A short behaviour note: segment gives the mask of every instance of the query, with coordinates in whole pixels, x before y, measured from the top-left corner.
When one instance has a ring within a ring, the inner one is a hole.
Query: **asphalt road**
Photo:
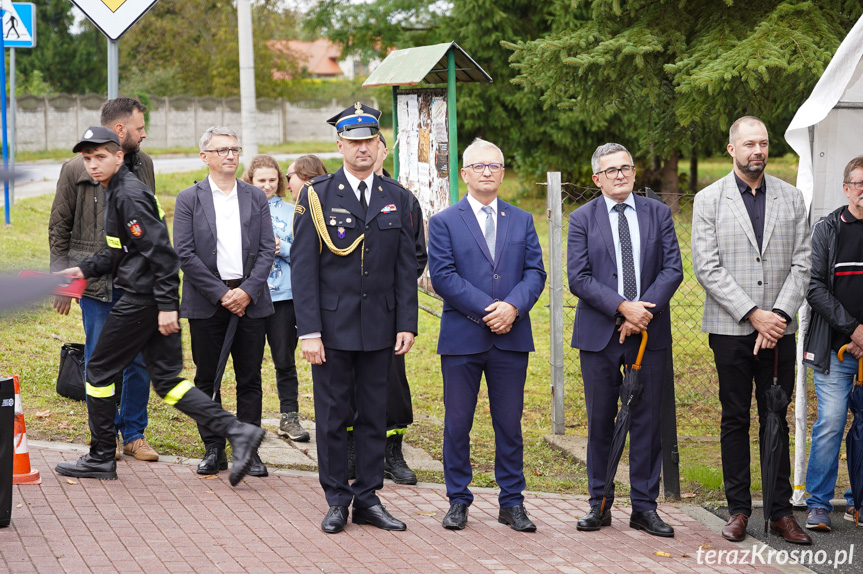
[[[18,199],[36,196],[54,192],[63,162],[18,163],[15,170],[16,178],[14,197]],[[155,173],[172,173],[193,171],[205,167],[198,156],[184,156],[180,157],[153,157]],[[282,165],[305,154],[272,154]],[[338,152],[315,153],[320,159],[329,159],[341,157]],[[0,188],[0,206],[4,205],[4,195]]]
[[[800,557],[799,561],[802,565],[819,574],[834,573],[850,574],[863,573],[863,529],[843,519],[844,507],[836,506],[831,516],[832,532],[819,532],[806,529],[814,541],[810,547],[787,543],[779,536],[765,534],[762,508],[754,508],[747,527],[748,539],[738,544],[741,551],[752,550],[751,537],[767,544],[770,548],[759,554],[766,562],[771,549],[776,551],[771,564],[781,568],[780,560],[787,559],[790,564],[795,556]],[[726,507],[707,509],[724,520],[729,518]],[[795,510],[794,514],[801,526],[805,528],[806,510]],[[761,564],[755,556],[755,565]],[[748,560],[754,559],[751,553]],[[811,554],[802,554],[811,550]]]

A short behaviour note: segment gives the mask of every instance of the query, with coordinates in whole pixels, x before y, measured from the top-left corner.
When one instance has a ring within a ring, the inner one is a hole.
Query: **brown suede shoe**
[[[721,533],[723,537],[730,541],[737,542],[743,541],[746,537],[746,529],[749,518],[746,514],[738,513],[731,516],[725,527],[723,528]]]
[[[133,456],[135,459],[145,461],[158,461],[159,457],[158,453],[148,444],[144,438],[140,438],[122,447],[123,448],[123,452],[128,455]]]
[[[812,543],[811,537],[802,529],[793,515],[787,515],[774,522],[770,521],[770,531],[772,534],[781,535],[786,542],[797,544],[808,545]]]

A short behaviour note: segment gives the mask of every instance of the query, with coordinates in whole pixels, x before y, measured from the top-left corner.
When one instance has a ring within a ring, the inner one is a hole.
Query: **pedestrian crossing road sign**
[[[4,11],[2,23],[2,28],[4,47],[9,48],[32,48],[36,46],[36,16],[35,5],[31,3],[12,3],[4,0],[0,5]]]
[[[113,41],[117,40],[133,25],[155,4],[157,0],[71,0],[75,5],[90,19],[103,34]]]

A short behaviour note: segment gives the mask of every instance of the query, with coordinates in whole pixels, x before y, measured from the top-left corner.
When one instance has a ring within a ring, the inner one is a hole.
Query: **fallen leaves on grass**
[[[49,410],[45,410],[43,411],[39,411],[34,414],[35,418],[46,418],[51,416],[52,412],[53,411]]]
[[[696,498],[696,494],[694,493],[683,493],[681,496],[682,499],[687,499]]]

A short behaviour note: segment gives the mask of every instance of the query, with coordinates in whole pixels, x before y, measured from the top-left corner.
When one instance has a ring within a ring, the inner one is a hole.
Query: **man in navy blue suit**
[[[529,353],[534,350],[529,313],[544,288],[546,276],[542,261],[542,253],[531,215],[497,198],[504,175],[504,160],[501,149],[489,142],[477,138],[464,152],[461,175],[468,188],[466,198],[429,219],[428,259],[432,284],[444,301],[437,352],[441,355],[445,410],[443,457],[445,482],[451,507],[442,522],[446,529],[464,529],[473,496],[468,487],[472,479],[470,435],[481,378],[485,373],[495,438],[495,478],[501,490],[499,521],[519,531],[535,531],[536,527],[528,517],[524,507],[523,443],[521,429],[524,390]]]
[[[602,494],[607,481],[615,479],[606,473],[624,365],[633,365],[641,340],[640,333],[646,329],[649,334],[639,379],[644,387],[643,398],[633,406],[630,436],[630,473],[632,512],[629,526],[657,536],[673,537],[674,529],[661,519],[656,511],[661,462],[660,419],[661,385],[671,338],[669,301],[682,280],[681,258],[670,210],[663,202],[634,195],[635,167],[630,153],[621,144],[607,143],[597,148],[591,159],[592,178],[603,194],[571,213],[569,224],[567,256],[568,278],[571,292],[579,298],[571,347],[579,348],[588,420],[587,467],[591,509],[576,525],[579,531],[594,531],[611,524],[611,499],[601,513]]]

